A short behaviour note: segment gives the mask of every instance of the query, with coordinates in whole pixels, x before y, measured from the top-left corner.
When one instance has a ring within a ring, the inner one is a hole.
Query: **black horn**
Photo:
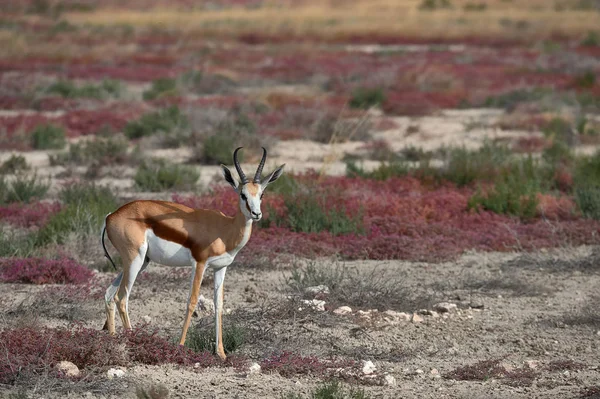
[[[253,182],[257,184],[261,182],[261,178],[262,172],[267,156],[267,151],[264,147],[260,147],[263,149],[263,153],[262,158],[257,169],[254,177]]]
[[[234,152],[233,157],[233,161],[236,169],[240,178],[241,184],[243,185],[248,183],[248,182],[247,178],[241,167],[238,160],[238,156],[237,154],[239,150],[244,147],[238,147]]]

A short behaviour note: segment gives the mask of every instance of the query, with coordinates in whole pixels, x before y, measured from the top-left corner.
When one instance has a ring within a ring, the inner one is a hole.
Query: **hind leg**
[[[106,291],[105,297],[106,321],[104,325],[103,330],[107,330],[112,335],[116,334],[115,321],[115,295],[118,289],[122,279],[123,273],[121,272],[113,281]]]
[[[147,249],[147,243],[143,243],[136,256],[129,260],[129,268],[125,267],[123,273],[123,277],[120,283],[115,299],[119,314],[123,323],[124,328],[131,329],[131,324],[128,313],[128,302],[131,291],[136,278],[140,271],[144,269],[150,260],[146,257]]]

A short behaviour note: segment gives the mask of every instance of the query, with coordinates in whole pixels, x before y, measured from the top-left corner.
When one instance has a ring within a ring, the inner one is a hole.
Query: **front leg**
[[[224,351],[222,335],[222,322],[223,300],[224,287],[223,283],[227,267],[224,267],[215,271],[214,284],[214,300],[215,314],[216,336],[216,353],[222,360],[226,360],[226,356]]]
[[[194,311],[197,305],[199,296],[200,288],[205,268],[205,262],[199,262],[192,268],[192,279],[189,299],[188,301],[187,312],[182,331],[180,341],[180,345],[184,345],[186,339],[187,331],[191,322],[191,318]]]

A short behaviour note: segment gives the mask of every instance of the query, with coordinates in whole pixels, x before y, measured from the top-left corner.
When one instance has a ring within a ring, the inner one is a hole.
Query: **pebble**
[[[108,379],[118,378],[122,378],[125,374],[125,371],[121,369],[110,368],[107,372],[107,375]]]
[[[143,323],[149,324],[151,321],[152,320],[150,316],[146,315],[142,317],[142,320],[145,322]]]
[[[423,317],[416,313],[413,313],[412,317],[411,319],[412,323],[420,323],[424,321]]]
[[[395,377],[394,377],[390,375],[385,375],[384,379],[385,385],[391,386],[395,386],[396,385],[396,381]]]
[[[352,313],[352,309],[348,306],[340,306],[333,311],[334,314],[343,315],[347,314]]]
[[[376,368],[372,361],[368,360],[370,361],[363,361],[363,365],[362,370],[363,374],[367,375],[371,374],[375,372]]]
[[[316,299],[312,299],[314,300],[302,300],[302,303],[318,311],[324,311],[325,309],[325,301]]]
[[[253,362],[248,369],[248,373],[251,374],[259,374],[261,371],[261,367],[258,363],[254,362]]]
[[[484,304],[480,302],[476,301],[473,301],[469,303],[470,308],[475,309],[484,309]]]
[[[62,362],[57,363],[55,367],[66,376],[69,377],[76,377],[80,375],[80,371],[78,367],[73,363],[69,361],[60,361]]]
[[[527,360],[524,362],[526,366],[530,369],[537,369],[539,366],[540,362],[536,360]]]
[[[445,302],[441,302],[434,305],[434,310],[435,310],[441,313],[447,313],[453,310],[457,310],[457,305],[453,303]]]
[[[313,286],[305,288],[304,293],[310,295],[325,294],[329,294],[330,292],[329,288],[325,285],[320,285],[316,286]]]

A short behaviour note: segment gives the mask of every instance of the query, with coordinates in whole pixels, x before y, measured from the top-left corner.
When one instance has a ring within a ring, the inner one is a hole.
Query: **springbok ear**
[[[231,173],[231,172],[225,165],[221,164],[221,170],[224,177],[227,182],[228,182],[236,191],[238,186],[238,182],[234,179]]]
[[[285,164],[283,164],[264,179],[261,185],[263,190],[271,183],[275,181],[282,175]]]

